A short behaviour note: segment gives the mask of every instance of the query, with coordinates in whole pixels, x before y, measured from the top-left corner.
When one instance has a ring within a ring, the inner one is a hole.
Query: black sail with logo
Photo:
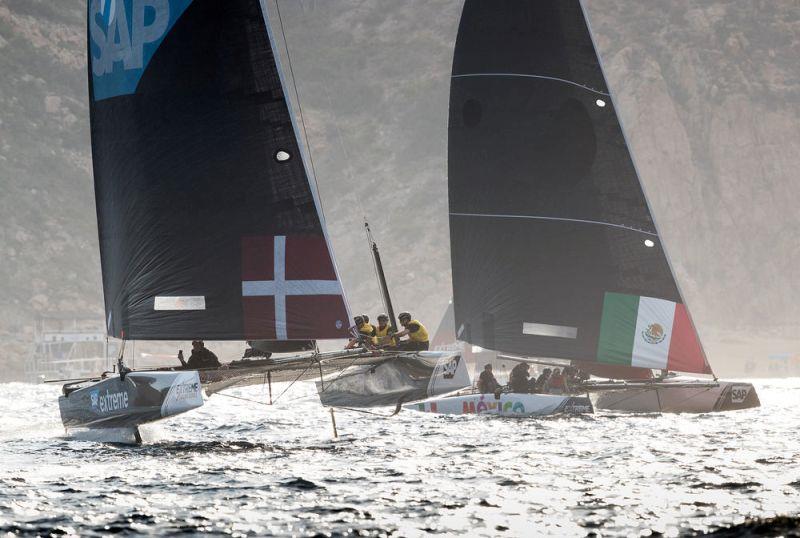
[[[129,339],[267,339],[292,340],[347,337],[347,311],[314,190],[309,180],[271,42],[267,14],[258,0],[89,0],[88,7],[89,80],[94,177],[108,334]]]
[[[651,297],[682,304],[629,153],[579,0],[467,0],[463,9],[453,61],[449,118],[449,202],[455,315],[458,338],[483,347],[509,353],[597,361],[605,297],[608,292],[635,297]]]

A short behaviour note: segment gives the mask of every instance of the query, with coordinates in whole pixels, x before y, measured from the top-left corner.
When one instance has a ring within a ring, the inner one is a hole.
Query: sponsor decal
[[[90,0],[88,14],[90,45],[90,60],[93,78],[94,99],[99,100],[116,96],[134,93],[137,85],[152,56],[178,18],[193,0]]]
[[[461,358],[460,356],[455,356],[449,361],[444,365],[442,374],[444,379],[450,379],[454,378]]]
[[[735,404],[739,404],[745,401],[750,391],[751,386],[747,385],[734,385],[731,389],[731,402]]]
[[[525,405],[520,401],[507,401],[502,403],[494,398],[485,401],[485,395],[481,395],[477,403],[473,400],[464,400],[462,403],[462,414],[477,414],[495,411],[501,413],[521,414],[525,413]]]
[[[592,407],[586,398],[570,398],[564,407],[563,411],[566,413],[590,413],[593,411]]]
[[[181,401],[194,399],[197,395],[200,389],[199,382],[190,382],[188,383],[182,383],[174,386],[173,391],[174,399],[177,401]]]
[[[91,408],[98,410],[102,413],[106,413],[114,411],[118,411],[129,407],[129,397],[128,393],[123,391],[117,392],[111,392],[106,389],[104,393],[97,389],[90,392]]]
[[[664,340],[666,336],[666,332],[664,328],[661,324],[657,323],[650,323],[647,327],[642,333],[642,337],[647,343],[655,345],[660,343]]]

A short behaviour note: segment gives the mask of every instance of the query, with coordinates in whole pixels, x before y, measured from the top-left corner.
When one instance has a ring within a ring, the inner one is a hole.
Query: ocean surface
[[[272,406],[215,395],[202,408],[144,429],[145,445],[129,446],[64,436],[56,403],[59,386],[0,384],[0,533],[104,535],[216,533],[222,535],[378,535],[417,536],[431,533],[477,535],[680,535],[727,529],[731,536],[762,521],[762,529],[772,530],[770,517],[800,515],[800,379],[757,381],[761,409],[701,415],[631,415],[599,414],[575,418],[521,419],[469,416],[447,417],[404,411],[392,418],[344,411],[335,413],[340,437],[334,441],[329,413],[318,405],[312,384],[296,384]],[[230,391],[233,395],[262,402],[267,399],[263,386]]]

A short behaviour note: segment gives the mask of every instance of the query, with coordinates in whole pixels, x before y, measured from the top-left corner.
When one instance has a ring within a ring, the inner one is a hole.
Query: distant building
[[[34,331],[34,347],[30,357],[25,364],[25,381],[37,384],[46,380],[82,378],[96,376],[109,369],[108,357],[115,357],[119,346],[115,341],[107,342],[105,331],[100,321],[67,316],[43,316],[36,319]]]

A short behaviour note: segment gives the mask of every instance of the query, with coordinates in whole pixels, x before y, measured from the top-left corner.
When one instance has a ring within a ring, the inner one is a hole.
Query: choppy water
[[[581,418],[515,419],[492,417],[446,417],[405,412],[389,419],[343,411],[336,414],[341,437],[333,442],[329,415],[315,402],[311,385],[294,387],[272,408],[214,395],[203,408],[149,428],[145,446],[122,446],[64,437],[55,403],[59,387],[16,384],[0,385],[0,532],[102,534],[119,533],[186,534],[205,532],[242,535],[387,534],[410,536],[434,533],[484,535],[629,535],[662,533],[672,535],[712,530],[740,524],[748,517],[796,516],[800,511],[800,379],[757,383],[763,407],[749,411],[701,415],[628,416],[601,414]],[[264,399],[261,386],[231,392],[243,397]]]

